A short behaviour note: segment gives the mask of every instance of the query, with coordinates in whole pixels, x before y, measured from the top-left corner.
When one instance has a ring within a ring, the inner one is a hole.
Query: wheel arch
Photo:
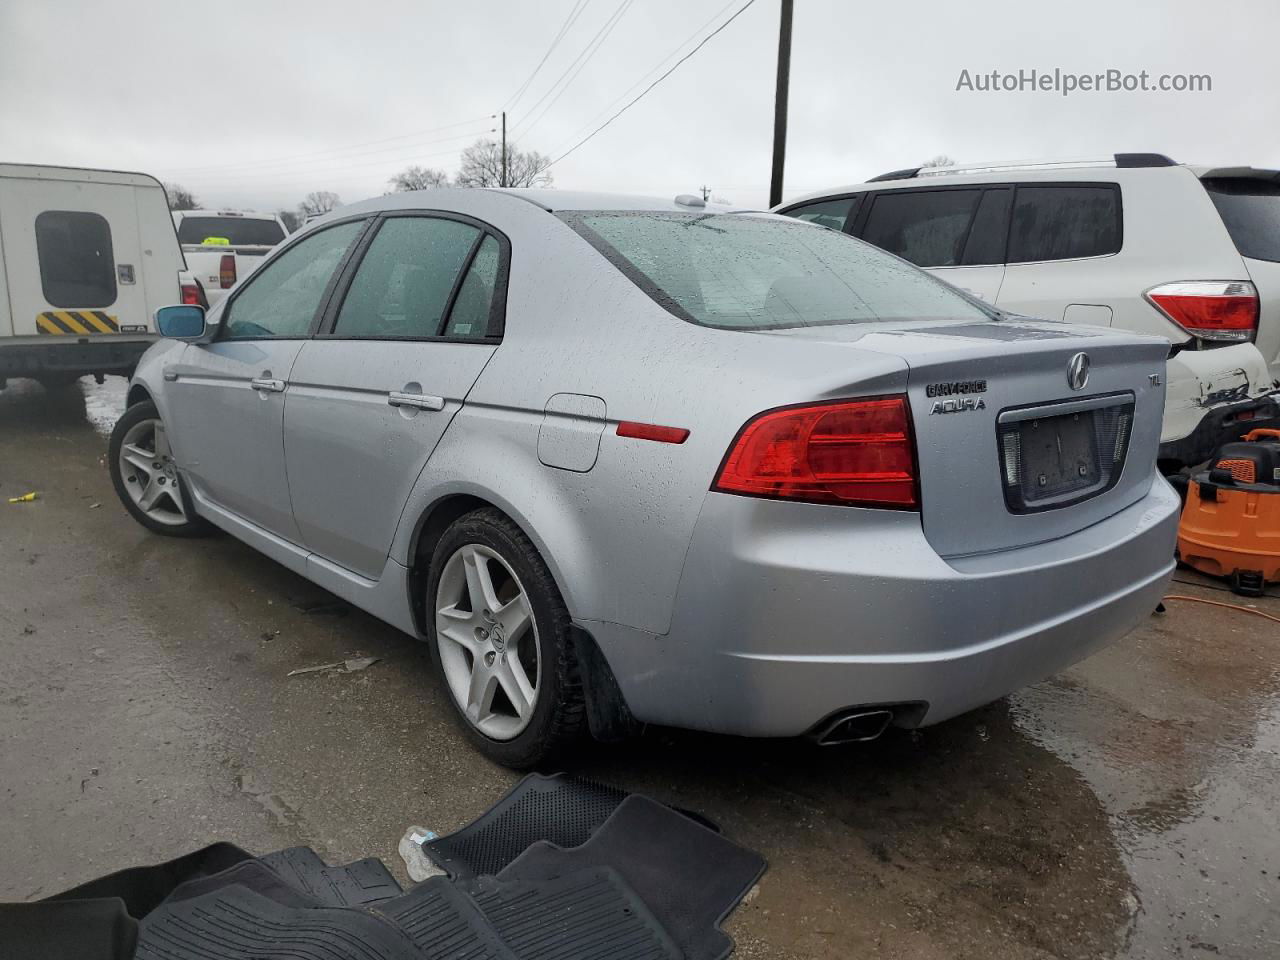
[[[126,409],[135,405],[141,402],[145,402],[153,399],[152,395],[145,385],[138,383],[132,383],[128,390],[126,400]]]
[[[413,528],[408,552],[409,568],[408,582],[410,609],[420,636],[427,636],[426,586],[431,556],[447,529],[458,519],[476,510],[494,509],[515,524],[531,541],[550,571],[572,618],[573,610],[562,572],[546,545],[523,517],[500,497],[476,492],[456,492],[441,496],[422,511]],[[594,638],[582,625],[575,622],[570,624],[570,634],[575,645],[586,705],[588,728],[597,740],[610,742],[625,739],[638,731],[639,726],[629,708],[611,667]]]
[[[411,611],[419,630],[425,637],[427,620],[425,589],[432,553],[449,526],[462,516],[479,509],[494,509],[511,521],[530,539],[542,560],[546,564],[571,615],[575,614],[572,591],[556,554],[526,515],[503,497],[487,490],[469,488],[443,492],[424,509],[420,511],[412,527],[405,558],[410,571],[408,579]]]

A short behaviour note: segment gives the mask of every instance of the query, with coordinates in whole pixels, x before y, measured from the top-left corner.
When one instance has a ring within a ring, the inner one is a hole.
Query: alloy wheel
[[[538,634],[528,596],[512,566],[494,550],[481,544],[466,544],[454,552],[446,562],[439,580],[435,602],[436,641],[445,678],[451,693],[470,724],[486,736],[502,741],[514,739],[528,726],[537,704],[542,671]]]
[[[177,469],[166,434],[163,422],[157,418],[139,421],[128,430],[121,443],[118,464],[125,488],[135,505],[152,520],[166,525],[177,526],[187,523],[188,518],[182,498]]]

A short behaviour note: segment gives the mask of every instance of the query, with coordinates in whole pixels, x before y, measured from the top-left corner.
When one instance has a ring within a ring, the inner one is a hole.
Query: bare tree
[[[443,171],[414,165],[409,167],[390,178],[389,182],[393,192],[404,192],[444,187],[448,186],[449,182],[447,174]]]
[[[325,214],[341,205],[340,197],[335,193],[328,191],[316,191],[307,194],[299,206],[299,213],[304,220],[309,217]]]
[[[302,224],[302,220],[297,211],[284,209],[277,210],[277,215],[285,225],[286,230],[290,233],[296,232]]]
[[[520,151],[513,142],[508,142],[504,166],[502,145],[498,142],[490,139],[481,139],[462,151],[460,169],[454,184],[464,187],[486,187],[499,186],[522,187],[548,187],[552,185],[552,175],[546,171],[552,158],[535,151]]]
[[[954,166],[957,161],[945,154],[939,154],[921,164],[920,169],[938,168]]]
[[[194,210],[200,208],[200,202],[191,191],[176,183],[165,183],[163,187],[168,201],[169,209],[176,211]]]

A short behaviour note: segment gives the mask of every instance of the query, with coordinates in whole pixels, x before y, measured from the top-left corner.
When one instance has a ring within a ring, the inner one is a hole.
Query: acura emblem
[[[1081,352],[1074,355],[1067,364],[1067,381],[1070,388],[1075,391],[1082,390],[1088,382],[1090,367],[1090,360],[1087,353]]]

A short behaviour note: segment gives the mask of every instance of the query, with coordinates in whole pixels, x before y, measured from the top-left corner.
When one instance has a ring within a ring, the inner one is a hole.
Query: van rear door
[[[1267,362],[1273,378],[1280,380],[1280,171],[1248,168],[1210,170],[1200,179],[1212,199],[1258,293],[1260,313],[1255,343]]]
[[[3,246],[13,336],[88,337],[147,332],[149,328],[143,281],[143,263],[134,186],[120,183],[0,176],[0,240]]]

